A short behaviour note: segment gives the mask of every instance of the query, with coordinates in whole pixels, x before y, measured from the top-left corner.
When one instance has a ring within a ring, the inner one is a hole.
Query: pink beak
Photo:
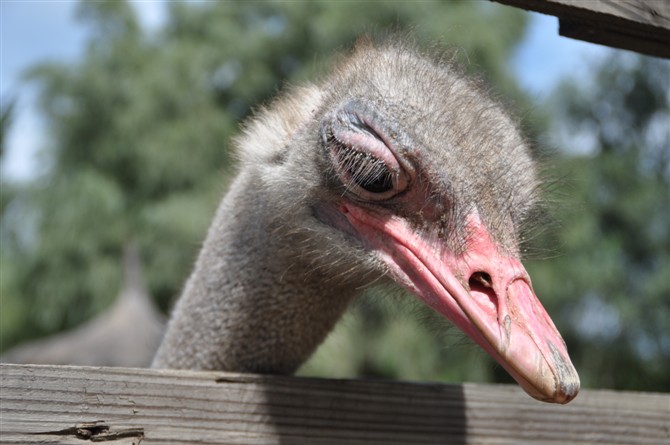
[[[419,235],[401,217],[377,214],[348,203],[339,207],[350,223],[371,248],[375,249],[389,268],[394,279],[460,328],[501,364],[529,395],[544,402],[567,403],[577,395],[580,385],[578,375],[569,358],[566,346],[558,331],[533,291],[530,279],[524,267],[516,257],[502,254],[476,213],[470,215],[467,222],[468,242],[463,252],[457,255],[437,243]]]

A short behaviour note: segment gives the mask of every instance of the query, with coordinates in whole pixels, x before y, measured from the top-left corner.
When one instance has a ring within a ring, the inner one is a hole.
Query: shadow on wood
[[[569,405],[553,405],[532,400],[517,385],[450,385],[379,381],[336,380],[204,372],[117,368],[93,368],[25,365],[0,365],[0,435],[3,444],[33,443],[80,444],[84,441],[112,441],[116,444],[294,444],[326,445],[333,444],[519,444],[661,444],[670,441],[670,396],[663,394],[585,390]]]
[[[267,409],[277,435],[276,442],[283,445],[303,444],[334,444],[341,443],[367,445],[372,444],[436,444],[465,445],[467,428],[465,415],[466,409],[462,385],[452,385],[402,383],[386,381],[330,380],[306,378],[284,378],[270,377],[265,380],[266,386]]]

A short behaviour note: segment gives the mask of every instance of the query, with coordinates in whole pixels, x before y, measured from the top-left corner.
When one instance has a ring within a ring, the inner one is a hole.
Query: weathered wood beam
[[[670,1],[665,0],[499,0],[492,0],[500,3],[559,17],[559,34],[563,36],[633,51],[653,56],[670,58]]]
[[[381,381],[335,380],[221,373],[118,368],[93,368],[2,364],[0,368],[0,441],[4,444],[81,444],[85,442],[112,441],[118,444],[151,444],[168,443],[191,444],[391,444],[407,445],[420,444],[653,444],[670,443],[670,396],[660,394],[585,390],[570,405],[560,406],[533,401],[515,385],[447,385]]]

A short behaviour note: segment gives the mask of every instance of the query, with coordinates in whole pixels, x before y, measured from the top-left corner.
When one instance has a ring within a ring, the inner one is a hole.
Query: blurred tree
[[[618,51],[595,68],[593,81],[586,85],[565,84],[557,93],[554,100],[564,153],[556,162],[558,175],[567,179],[555,190],[570,202],[568,206],[559,206],[555,216],[563,225],[556,233],[560,257],[531,264],[529,269],[537,290],[560,325],[585,386],[627,389],[670,391],[670,124],[670,64],[666,61]]]
[[[6,149],[8,131],[12,123],[16,103],[14,99],[8,99],[2,98],[0,105],[0,159],[2,159]],[[4,209],[11,199],[13,193],[11,185],[6,182],[4,178],[0,178],[0,215],[4,213]]]
[[[0,108],[0,159],[5,152],[6,144],[6,137],[8,129],[11,124],[15,105],[15,101],[10,99],[3,99]]]
[[[27,77],[41,86],[41,107],[49,125],[50,141],[43,154],[49,167],[46,175],[16,194],[3,216],[3,250],[11,251],[11,259],[3,261],[3,305],[2,349],[22,338],[38,336],[77,324],[111,303],[121,284],[121,250],[127,240],[136,239],[141,245],[152,293],[165,304],[177,291],[194,256],[195,242],[205,227],[223,181],[215,176],[229,163],[225,141],[232,132],[234,119],[217,105],[207,81],[209,72],[203,64],[189,61],[191,48],[158,50],[159,45],[142,34],[131,7],[124,2],[82,2],[79,17],[94,30],[85,58],[79,66],[47,64],[33,68]]]
[[[355,5],[348,2],[210,2],[195,4],[168,2],[168,21],[162,29],[149,36],[142,30],[126,1],[81,2],[79,17],[92,31],[85,58],[78,65],[44,64],[32,69],[28,78],[41,87],[41,106],[49,126],[49,144],[44,153],[49,173],[15,193],[2,215],[3,275],[0,332],[2,350],[22,339],[39,336],[77,324],[111,303],[120,285],[120,260],[123,244],[133,238],[140,245],[151,292],[165,309],[179,293],[231,168],[229,141],[238,121],[247,115],[253,105],[267,101],[287,79],[295,83],[327,70],[326,56],[349,46],[364,32],[412,31],[418,40],[453,45],[457,57],[470,69],[486,77],[506,97],[524,101],[505,63],[524,31],[524,15],[516,10],[484,2],[362,2]],[[475,348],[451,348],[462,339],[459,335],[434,336],[431,312],[406,301],[399,310],[388,309],[388,297],[372,296],[359,304],[326,347],[326,352],[336,351],[330,360],[322,354],[306,368],[308,373],[458,380],[488,380],[493,364]]]
[[[13,317],[22,311],[21,303],[13,300],[7,304],[11,306],[13,302],[13,307],[5,308],[5,298],[1,297],[14,288],[15,266],[14,258],[6,245],[11,237],[5,228],[5,217],[10,203],[16,196],[16,186],[6,181],[5,176],[0,176],[0,214],[2,218],[0,228],[0,342],[4,332],[13,332],[20,331],[20,325],[15,322],[17,318],[21,321],[21,317]],[[7,136],[13,120],[16,104],[15,99],[9,99],[3,98],[0,107],[0,159],[3,159],[6,152]]]

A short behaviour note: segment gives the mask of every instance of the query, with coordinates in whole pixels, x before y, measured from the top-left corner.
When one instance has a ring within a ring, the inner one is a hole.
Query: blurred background
[[[1,2],[2,30],[0,244],[0,352],[16,354],[18,344],[63,332],[110,311],[132,283],[163,313],[168,312],[191,268],[212,215],[234,169],[230,140],[253,107],[268,101],[287,83],[295,84],[328,71],[328,55],[349,47],[362,33],[411,30],[421,42],[434,42],[453,48],[467,70],[486,79],[500,98],[518,111],[525,131],[547,169],[546,215],[528,250],[526,262],[536,291],[564,337],[584,387],[670,391],[670,62],[557,37],[557,20],[489,2],[471,1],[371,2],[200,2],[115,0],[90,2]],[[509,382],[509,376],[473,344],[410,299],[370,294],[357,303],[300,374],[334,377],[371,377],[448,382]],[[133,260],[133,272],[123,272],[123,252],[138,251],[141,267]],[[81,330],[74,337],[94,337]]]

